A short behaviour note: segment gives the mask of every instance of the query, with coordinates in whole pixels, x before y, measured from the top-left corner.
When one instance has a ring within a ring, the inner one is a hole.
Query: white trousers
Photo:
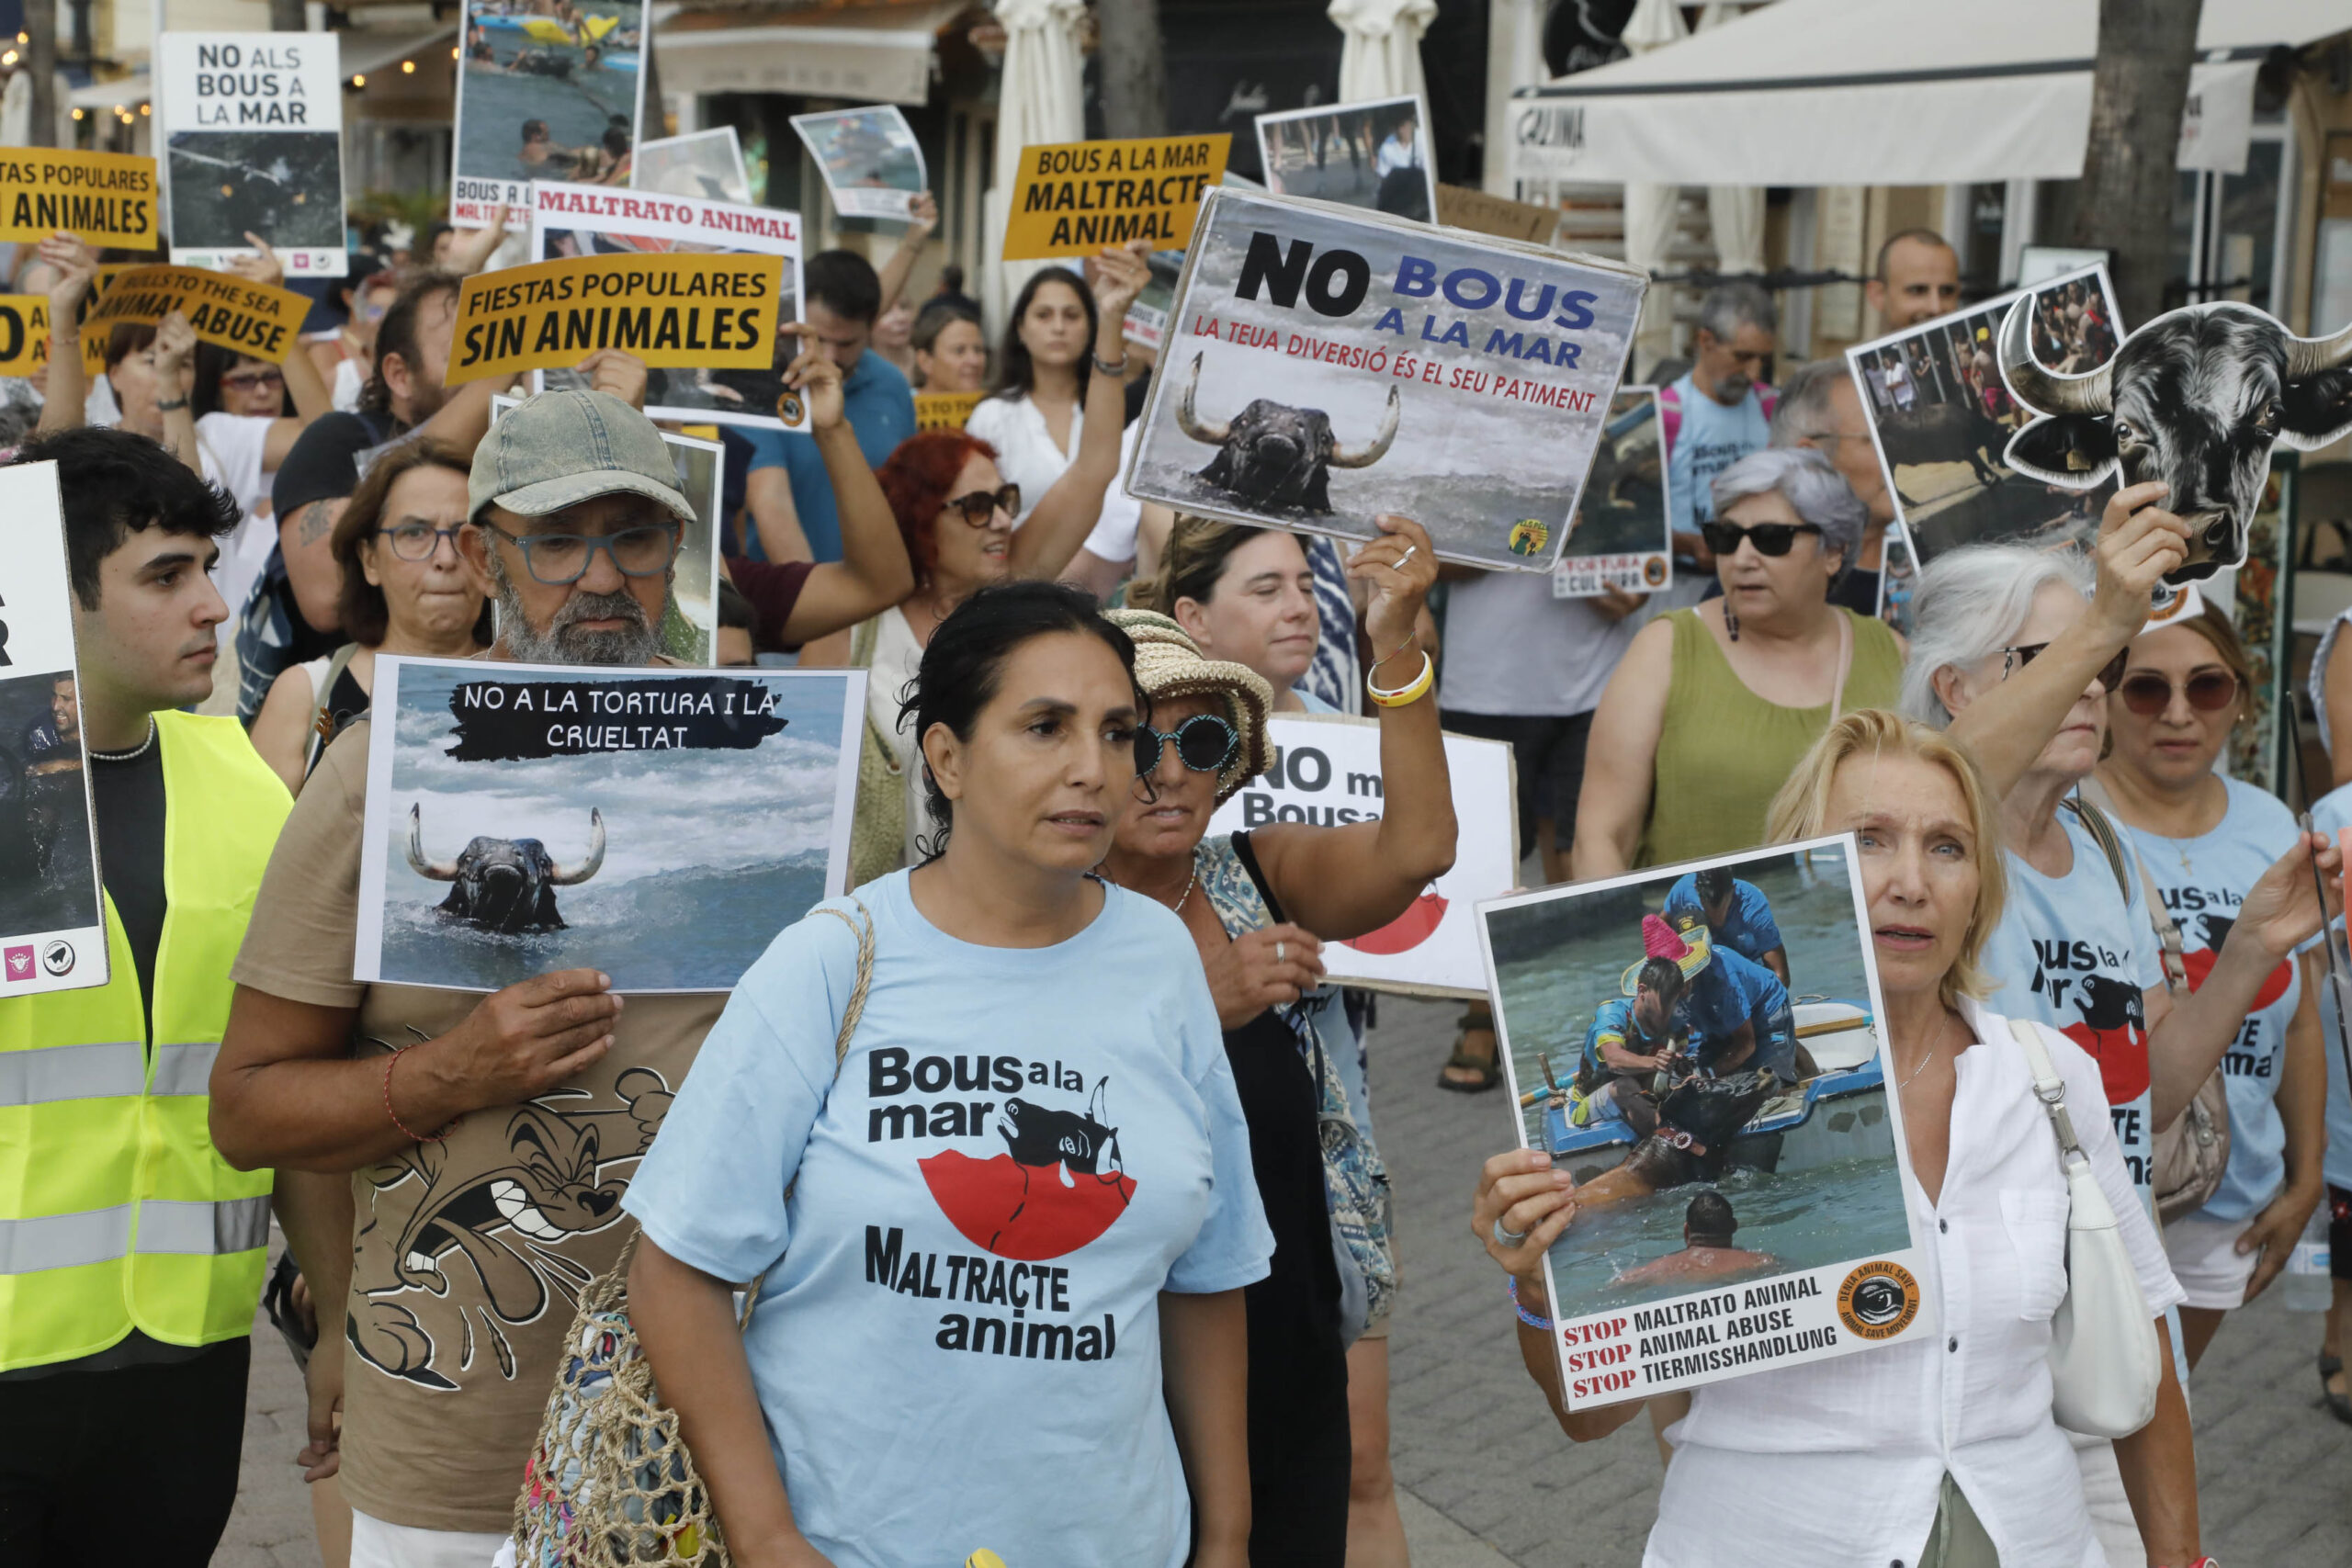
[[[488,1568],[508,1539],[505,1532],[486,1533],[430,1530],[388,1523],[354,1509],[350,1568]]]

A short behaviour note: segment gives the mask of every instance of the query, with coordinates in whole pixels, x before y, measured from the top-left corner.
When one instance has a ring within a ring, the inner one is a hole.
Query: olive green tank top
[[[1831,721],[1832,706],[1786,707],[1761,699],[1744,684],[1696,609],[1672,611],[1671,679],[1656,759],[1651,807],[1635,864],[1647,866],[1713,856],[1758,846],[1764,841],[1767,808],[1781,784]],[[1885,623],[1841,609],[1853,629],[1853,655],[1838,711],[1896,705],[1900,686],[1903,654]]]

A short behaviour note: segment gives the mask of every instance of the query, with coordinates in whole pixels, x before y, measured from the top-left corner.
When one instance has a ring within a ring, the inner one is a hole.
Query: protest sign
[[[537,182],[532,187],[532,259],[537,262],[568,257],[714,254],[774,256],[781,259],[780,282],[773,291],[780,321],[797,320],[801,234],[798,213],[697,197]],[[729,366],[717,359],[649,372],[646,408],[651,418],[797,429],[806,420],[796,416],[787,425],[779,411],[786,390],[782,375],[800,351],[797,336],[776,333],[771,321],[768,356],[751,366]],[[585,383],[571,370],[581,355],[548,362],[534,383],[542,389]]]
[[[0,295],[0,378],[22,378],[33,375],[48,363],[50,337],[49,299],[43,295]]]
[[[793,127],[818,164],[836,211],[842,217],[908,220],[913,196],[929,188],[922,150],[899,107],[892,104],[791,117]]]
[[[988,394],[984,390],[960,393],[917,392],[913,395],[917,431],[963,430],[973,412]]]
[[[1180,249],[1151,252],[1149,259],[1150,276],[1144,288],[1131,304],[1122,324],[1122,339],[1157,353],[1164,341],[1166,324],[1176,285],[1184,265],[1185,253]]]
[[[187,318],[198,339],[270,364],[282,364],[297,344],[299,330],[311,302],[300,294],[217,272],[184,265],[150,265],[127,267],[107,285],[86,314],[81,326],[85,356],[95,349],[99,355],[118,324],[154,324],[175,310]]]
[[[164,33],[159,50],[158,137],[168,148],[171,259],[175,263],[217,270],[232,256],[254,254],[245,234],[256,233],[273,248],[288,276],[343,276],[347,269],[341,150],[342,89],[337,33]]]
[[[106,985],[109,967],[85,747],[81,727],[71,591],[55,463],[45,462],[0,468],[0,552],[9,564],[0,593],[0,998]]]
[[[1883,1005],[1853,835],[1848,834],[1498,900],[1477,910],[1517,1133],[1578,1184],[1579,1211],[1544,1258],[1564,1404],[1571,1412],[1903,1342],[1938,1328],[1902,1186],[1906,1153],[1897,1097],[1888,1092]],[[1671,1007],[1639,981],[1646,962],[1680,970],[1683,988]],[[1710,870],[1727,874],[1723,891],[1700,879]],[[1766,963],[1774,955],[1787,966],[1785,986]]]
[[[1257,115],[1255,122],[1268,193],[1324,200],[1428,223],[1439,209],[1432,160],[1429,153],[1429,115],[1418,95],[1395,98]]]
[[[1973,543],[2026,541],[2054,547],[2095,536],[2105,496],[2064,492],[2011,467],[2004,455],[2007,441],[2027,418],[1997,370],[1997,343],[2007,307],[2018,299],[2032,298],[2038,350],[2047,366],[2084,371],[2107,363],[2121,335],[2112,289],[2103,266],[2094,266],[1850,348],[1846,354],[1895,515],[1905,525],[1922,567],[1954,547]]]
[[[147,156],[42,148],[0,148],[0,242],[37,243],[62,230],[95,246],[152,250],[158,241],[159,219],[156,161]]]
[[[1168,339],[1125,485],[1131,496],[1226,520],[1363,540],[1376,536],[1375,513],[1400,513],[1425,524],[1442,558],[1490,570],[1550,570],[1561,549],[1630,347],[1646,279],[1632,267],[1220,186],[1209,191],[1174,300]]]
[[[354,976],[361,981],[489,991],[552,969],[600,968],[621,992],[728,990],[780,930],[843,885],[866,676],[860,671],[705,672],[381,658],[377,662]]]
[[[1555,598],[1592,597],[1610,588],[1641,594],[1665,589],[1671,581],[1671,534],[1668,466],[1663,461],[1658,388],[1624,385],[1616,395],[1553,581]]]
[[[747,204],[752,201],[750,182],[735,128],[727,126],[681,136],[644,141],[637,147],[630,172],[630,186],[640,190]]]
[[[1481,190],[1441,183],[1435,187],[1437,221],[1447,226],[1549,246],[1556,233],[1560,214],[1557,207],[1516,201]]]
[[[641,0],[587,0],[548,15],[509,11],[504,0],[467,0],[462,14],[464,43],[456,102],[450,223],[461,228],[486,227],[500,204],[520,213],[529,197],[528,182],[546,179],[626,188],[629,185],[632,153],[643,118],[643,73],[640,69],[645,20]]]
[[[1015,260],[1085,256],[1136,239],[1150,240],[1156,249],[1182,249],[1189,243],[1202,195],[1221,179],[1230,147],[1230,134],[1213,134],[1023,146],[1010,201],[1002,258]]]
[[[625,349],[651,367],[769,371],[773,364],[783,260],[774,255],[665,254],[568,257],[468,277],[461,286],[453,351],[444,384],[452,388],[483,377],[550,367],[571,368],[599,348]]]
[[[1322,954],[1329,981],[1406,994],[1476,998],[1487,994],[1475,915],[1476,901],[1507,892],[1518,880],[1516,796],[1511,750],[1504,743],[1447,734],[1444,743],[1458,833],[1455,861],[1402,915],[1376,931],[1324,944]],[[1274,760],[1215,812],[1208,831],[1225,833],[1293,822],[1327,827],[1378,819],[1385,811],[1378,722],[1341,716],[1277,715],[1269,721]]]

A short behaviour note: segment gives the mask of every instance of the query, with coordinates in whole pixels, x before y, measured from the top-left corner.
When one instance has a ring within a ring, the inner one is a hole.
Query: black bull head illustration
[[[571,863],[555,861],[539,840],[474,837],[454,861],[436,861],[424,854],[420,807],[411,806],[406,849],[408,863],[420,877],[452,884],[448,897],[436,909],[447,918],[501,933],[541,932],[566,929],[555,905],[554,888],[585,883],[602,868],[607,840],[600,810],[592,810],[587,852],[582,860]]]
[[[1253,400],[1227,423],[1203,421],[1194,410],[1203,357],[1197,354],[1175,411],[1178,425],[1188,437],[1220,449],[1197,477],[1257,506],[1293,507],[1314,513],[1330,513],[1327,470],[1371,467],[1388,452],[1399,429],[1400,389],[1390,386],[1383,423],[1369,446],[1351,448],[1336,442],[1329,415],[1321,410],[1292,408],[1265,399]]]
[[[2245,558],[2248,526],[2260,500],[2274,442],[2306,450],[2326,446],[2352,429],[2352,326],[2327,338],[2300,339],[2266,313],[2238,302],[2211,302],[2168,312],[2130,335],[2105,367],[2075,376],[2051,372],[2034,358],[2027,335],[2030,298],[2012,305],[2001,330],[1998,365],[2014,396],[2041,415],[2010,438],[2005,458],[2010,467],[2052,484],[2087,490],[2119,468],[2124,485],[2161,479],[2170,487],[2161,504],[2190,525],[2187,564],[2169,575],[2179,582],[2207,577]]]

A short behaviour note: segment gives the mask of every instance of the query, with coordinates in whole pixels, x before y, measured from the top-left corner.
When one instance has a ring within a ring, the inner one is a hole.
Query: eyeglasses
[[[2168,678],[2153,671],[2141,671],[2123,678],[2119,693],[2128,710],[2143,717],[2157,716],[2168,709],[2176,688]],[[2210,713],[2224,709],[2235,700],[2240,686],[2235,674],[2226,671],[2206,671],[2191,674],[2182,688],[2193,710]]]
[[[225,375],[220,378],[221,388],[247,393],[258,389],[277,389],[283,387],[285,379],[281,371],[269,370]]]
[[[1752,542],[1758,554],[1770,558],[1788,556],[1798,534],[1821,535],[1818,525],[1770,523],[1746,527],[1731,524],[1713,521],[1701,524],[1701,532],[1708,550],[1718,556],[1728,557],[1736,554],[1743,541]]]
[[[1143,724],[1136,728],[1134,744],[1137,776],[1146,777],[1157,771],[1165,743],[1173,741],[1179,760],[1192,772],[1220,773],[1230,763],[1239,746],[1239,735],[1226,718],[1213,714],[1196,714],[1180,722],[1172,732],[1161,732]]]
[[[2001,679],[2005,680],[2031,662],[2051,645],[2046,641],[2029,645],[2015,645],[1996,649],[2005,657]],[[2105,690],[2111,693],[2117,690],[2129,657],[2128,648],[2114,656],[2098,673],[2096,679]]]
[[[481,525],[520,548],[527,570],[536,581],[548,586],[568,586],[579,581],[590,568],[598,550],[605,552],[620,573],[633,579],[662,575],[674,560],[681,531],[675,523],[634,525],[609,536],[585,536],[571,534],[514,535],[485,520]]]
[[[422,562],[433,558],[442,539],[449,539],[453,551],[457,548],[456,540],[462,525],[438,528],[424,522],[406,522],[389,528],[379,527],[374,530],[375,536],[388,540],[392,554],[398,558],[412,562]]]
[[[943,503],[943,511],[960,511],[966,524],[976,528],[989,525],[997,511],[1001,510],[1009,516],[1016,517],[1020,514],[1022,493],[1018,484],[1007,483],[993,491],[977,491],[951,499]]]

